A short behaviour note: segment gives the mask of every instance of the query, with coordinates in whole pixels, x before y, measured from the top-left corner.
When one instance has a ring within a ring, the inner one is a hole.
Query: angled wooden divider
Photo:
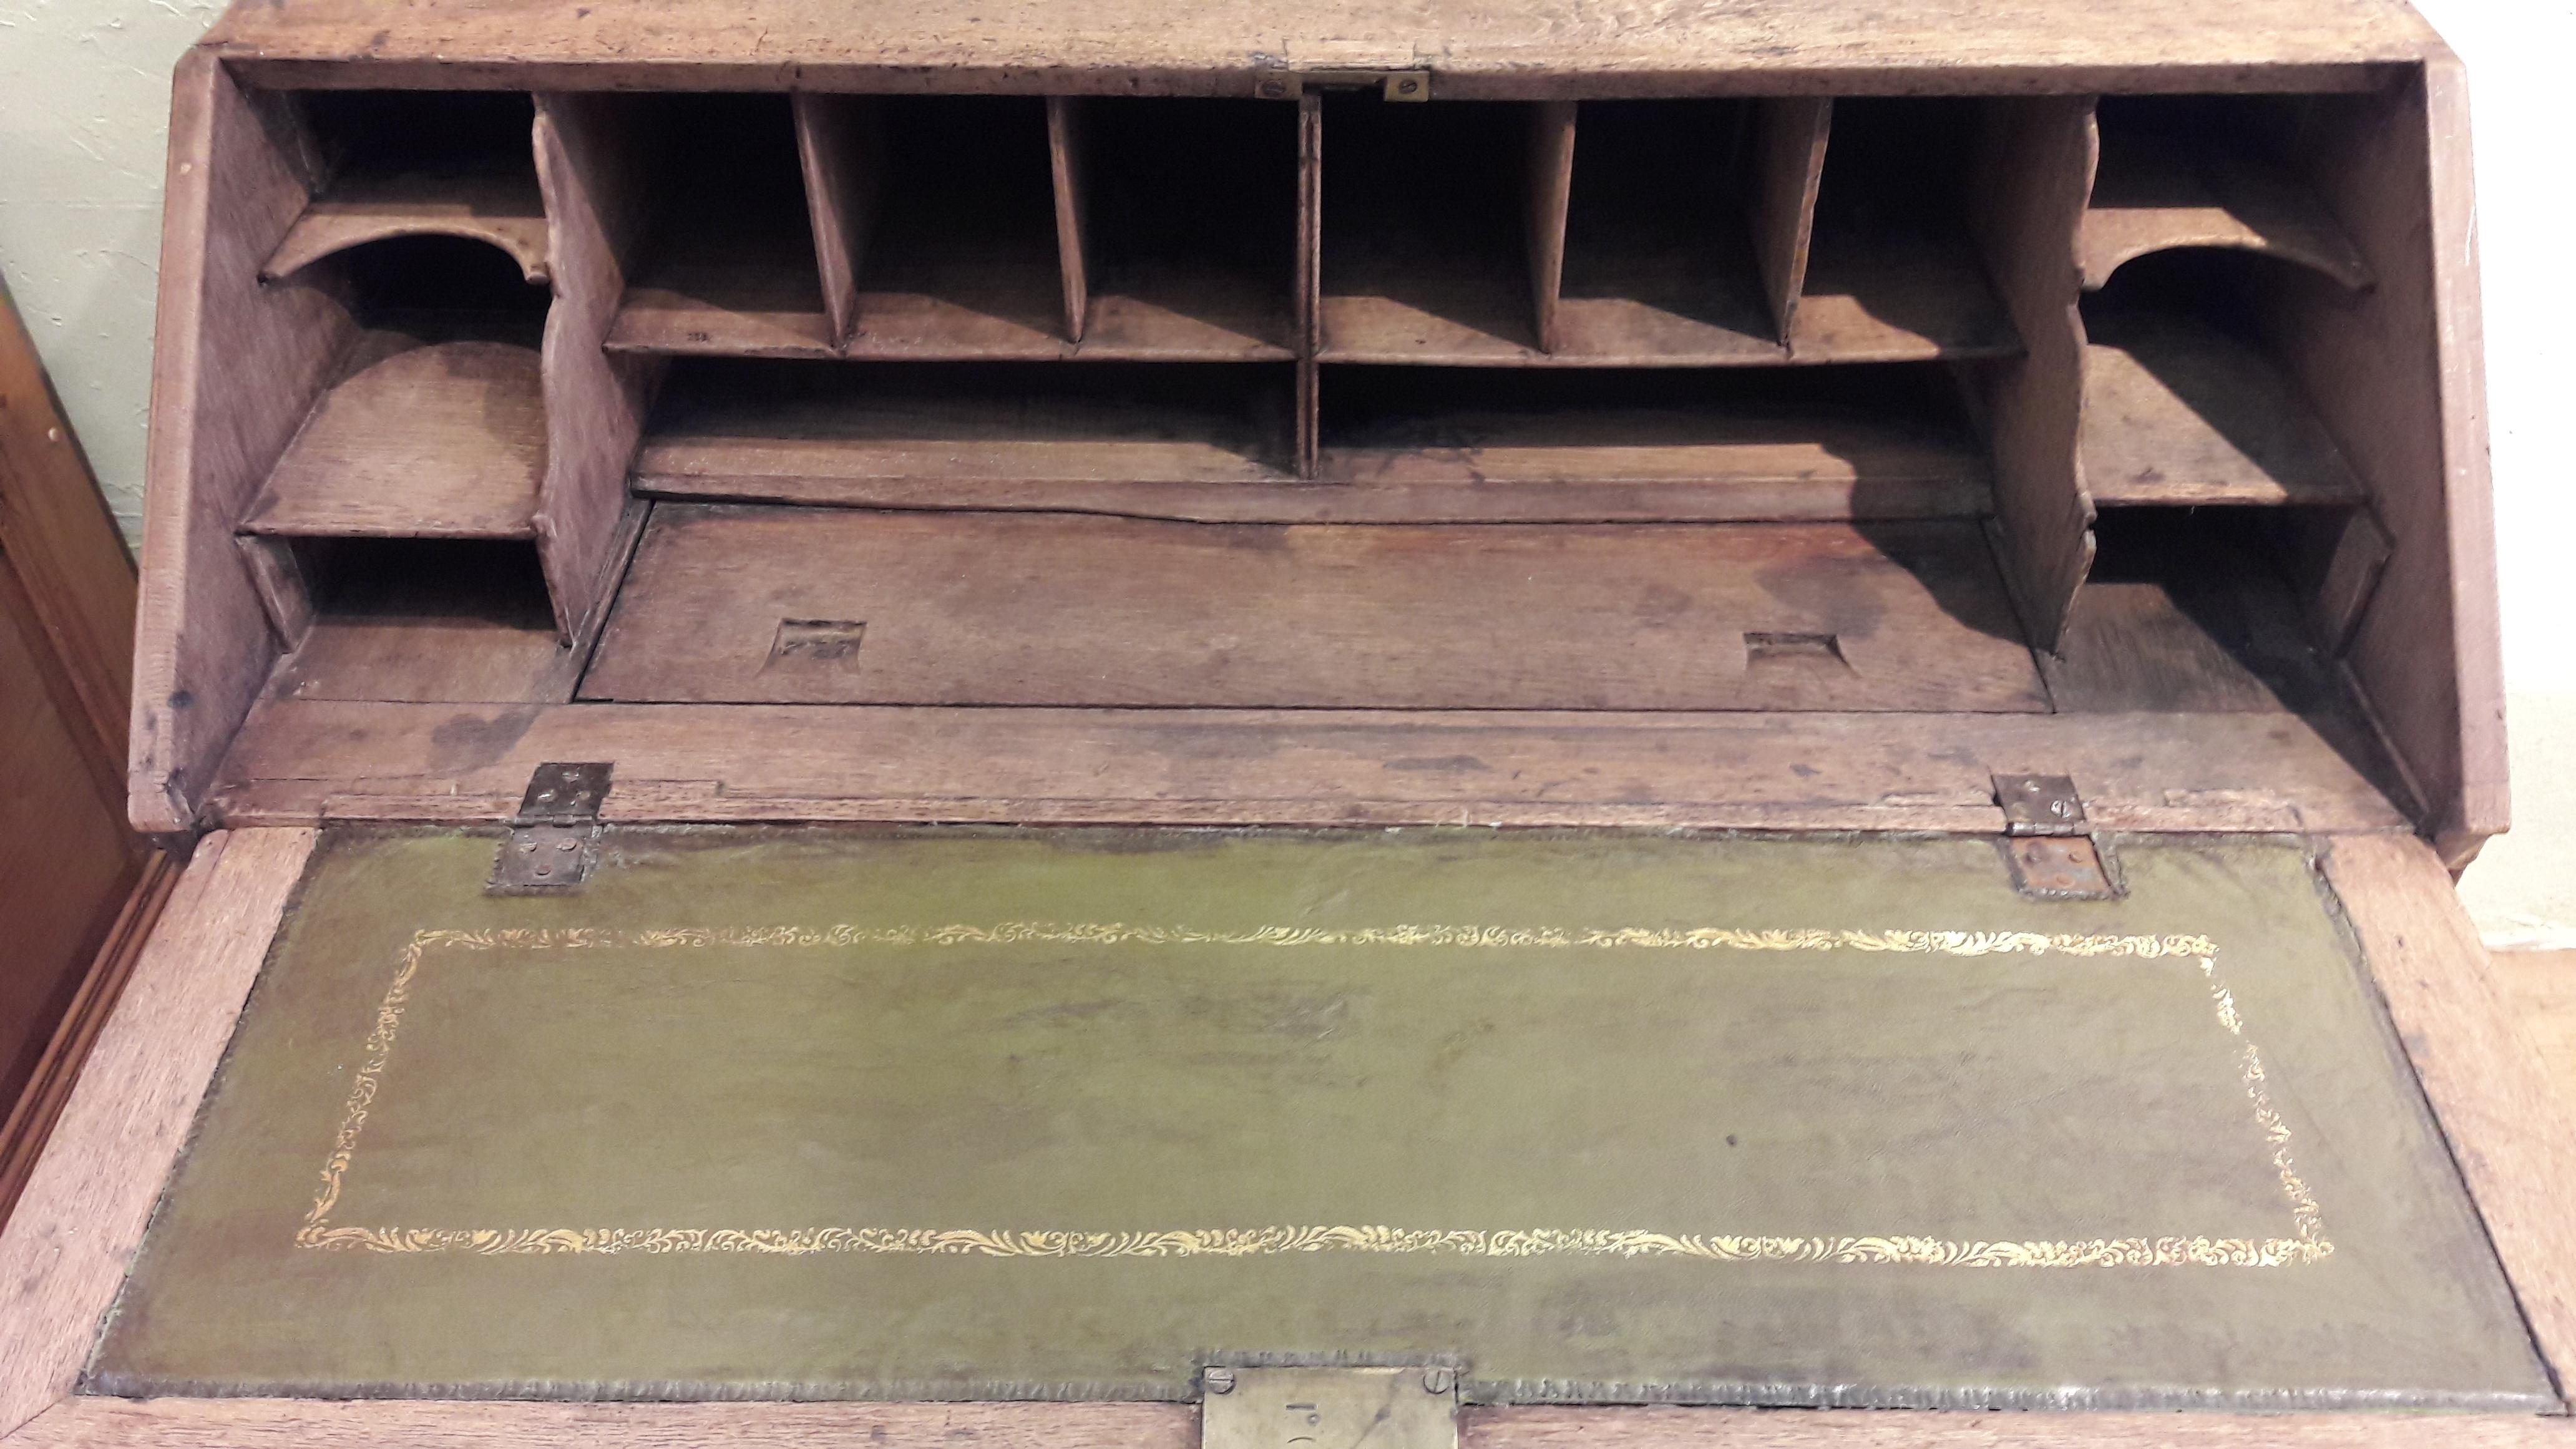
[[[1297,362],[1295,398],[1297,475],[1310,480],[1317,475],[1321,400],[1318,356],[1320,348],[1323,129],[1320,92],[1306,92],[1298,100],[1298,164],[1294,315]]]
[[[792,97],[795,127],[832,345],[838,350],[847,348],[858,316],[858,276],[864,268],[884,184],[884,139],[878,102],[872,97],[799,93]]]
[[[1538,350],[1552,353],[1559,344],[1557,317],[1562,286],[1568,212],[1575,155],[1577,107],[1573,101],[1550,101],[1530,108],[1530,182],[1527,200],[1527,245]]]
[[[1048,139],[1067,338],[1078,345],[1083,339],[1089,311],[1089,256],[1086,241],[1090,203],[1081,130],[1082,104],[1078,97],[1052,96],[1047,98]]]
[[[2032,644],[2043,650],[2056,650],[2076,593],[2092,563],[2094,509],[2078,470],[2084,344],[2074,246],[2093,175],[2097,136],[2091,98],[2051,97],[1992,101],[1970,201],[1972,232],[2023,342],[2024,354],[1996,365],[1987,392],[2000,555]]]
[[[1796,312],[1806,284],[1818,197],[1829,140],[1833,103],[1831,97],[1800,97],[1756,101],[1754,108],[1753,176],[1747,189],[1754,251],[1780,340],[1785,344],[1795,335]]]

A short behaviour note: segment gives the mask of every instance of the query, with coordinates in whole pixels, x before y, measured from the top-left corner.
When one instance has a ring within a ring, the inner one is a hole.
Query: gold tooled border
[[[314,1202],[294,1240],[300,1247],[399,1253],[850,1253],[1073,1257],[1234,1257],[1317,1252],[1428,1253],[1511,1258],[1550,1255],[1669,1257],[1728,1262],[1876,1263],[1962,1267],[2280,1266],[2315,1262],[2333,1253],[2317,1201],[2295,1169],[2290,1129],[2270,1100],[2263,1062],[2217,969],[2218,947],[2206,937],[1829,930],[1570,930],[1428,925],[1336,929],[1272,927],[1233,932],[1119,923],[1017,922],[986,926],[595,930],[422,930],[410,939],[376,1014]],[[2240,1079],[2290,1205],[2293,1232],[2282,1238],[2128,1237],[2071,1241],[1966,1241],[1908,1235],[1749,1236],[1676,1234],[1634,1229],[1415,1229],[1381,1226],[1294,1226],[1108,1232],[860,1227],[789,1229],[603,1228],[424,1228],[336,1226],[329,1222],[389,1059],[417,971],[430,950],[908,946],[996,943],[1599,949],[1853,950],[1963,956],[2019,954],[2192,959],[2204,976],[2217,1022],[2237,1042]]]

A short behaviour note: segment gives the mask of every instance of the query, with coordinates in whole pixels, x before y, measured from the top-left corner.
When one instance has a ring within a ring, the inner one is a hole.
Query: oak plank
[[[1362,528],[1184,524],[1072,516],[837,512],[666,504],[657,511],[581,690],[584,699],[665,702],[1183,707],[2044,710],[2045,699],[1974,524],[1885,524],[1867,534],[1840,525],[1396,526]],[[1760,644],[1807,640],[1812,657],[1772,658]],[[808,643],[801,621],[843,621],[825,644]]]
[[[81,1449],[110,1445],[183,1449],[263,1449],[357,1443],[398,1444],[413,1449],[544,1449],[548,1446],[619,1446],[623,1449],[693,1449],[715,1443],[730,1449],[809,1449],[816,1445],[866,1444],[876,1449],[953,1449],[968,1444],[994,1449],[1195,1449],[1198,1412],[1190,1405],[1125,1403],[613,1403],[333,1401],[286,1399],[159,1399],[140,1401],[76,1395],[5,1441],[9,1449]]]
[[[2364,500],[2363,487],[2313,410],[2272,362],[2250,346],[2189,318],[2130,315],[2093,317],[2083,367],[2084,396],[2080,454],[2084,482],[2097,507],[2231,505],[2277,506],[2354,504]]]
[[[1792,338],[1806,278],[1815,220],[1815,210],[1829,139],[1833,103],[1831,99],[1790,97],[1754,103],[1754,170],[1749,195],[1754,251],[1781,341]]]
[[[1537,340],[1540,351],[1553,351],[1558,344],[1558,314],[1567,244],[1567,213],[1575,160],[1577,108],[1573,101],[1550,101],[1531,107],[1529,148],[1530,184],[1527,199],[1526,243]]]
[[[2438,1119],[2542,1352],[2564,1386],[2576,1363],[2576,1227],[2565,1207],[2576,1192],[2576,1128],[2506,996],[2505,988],[2434,849],[2409,836],[2338,839],[2326,860],[2327,876],[2349,917],[2398,1033]]]
[[[2576,1422],[2540,1416],[2367,1414],[2076,1413],[2022,1412],[1967,1414],[1934,1411],[1782,1410],[1667,1408],[1498,1407],[1469,1409],[1461,1416],[1461,1449],[1682,1449],[1702,1445],[1736,1449],[2259,1449],[2415,1449],[2436,1444],[2464,1449],[2519,1449],[2576,1443]]]
[[[515,812],[531,768],[544,760],[607,759],[617,764],[607,817],[631,821],[829,820],[1328,825],[1478,824],[1997,832],[1992,774],[2070,773],[2100,828],[2145,831],[2391,831],[2409,824],[2364,771],[2317,726],[2290,715],[1617,714],[1613,713],[970,709],[840,706],[577,705],[510,707],[279,700],[263,704],[227,766],[215,804],[236,825],[348,819],[499,821]]]
[[[145,524],[136,629],[129,810],[138,829],[169,832],[190,826],[203,788],[277,655],[267,613],[233,542],[234,527],[356,337],[357,325],[339,299],[310,285],[261,286],[256,271],[307,204],[306,175],[288,128],[271,130],[254,101],[212,55],[198,50],[182,58],[174,86],[153,366],[153,408],[146,460]]]
[[[884,186],[883,134],[876,106],[869,98],[798,93],[790,97],[826,312],[831,324],[830,343],[844,345],[857,324],[858,278],[863,272]]]
[[[2053,652],[2093,555],[2093,503],[2085,491],[2078,455],[2083,405],[2081,376],[2084,342],[2073,240],[2092,182],[2097,134],[2089,99],[2051,97],[1991,102],[1970,200],[1971,230],[2024,346],[2024,356],[2000,366],[1988,396],[1996,480],[1996,511],[2006,571],[2034,647]]]
[[[541,358],[545,419],[544,474],[532,522],[561,640],[568,644],[587,638],[614,591],[620,538],[634,508],[625,483],[661,370],[654,360],[606,355],[600,348],[620,308],[644,220],[643,180],[636,136],[620,134],[624,114],[613,97],[541,95],[534,124],[537,171],[549,213],[554,301],[548,312]]]
[[[549,454],[538,350],[503,342],[452,341],[402,349],[330,388],[286,450],[240,527],[253,534],[314,537],[383,536],[532,539]]]
[[[2193,154],[2172,138],[2106,129],[2099,173],[2077,240],[2085,288],[2098,291],[2122,263],[2154,251],[2182,246],[2244,249],[2313,267],[2349,288],[2367,288],[2375,280],[2367,263],[2330,213],[2299,180],[2284,169],[2252,157],[2215,152]]]
[[[331,254],[370,242],[404,236],[444,235],[486,242],[508,253],[531,284],[548,281],[549,253],[545,214],[532,171],[521,167],[461,174],[417,172],[343,174],[310,203],[260,269],[263,280],[278,281]]]
[[[2297,161],[2368,263],[2378,285],[2358,295],[2321,276],[2291,271],[2267,330],[2281,364],[2321,417],[2365,487],[2394,547],[2349,641],[2348,665],[2425,802],[2428,828],[2448,863],[2461,867],[2509,818],[2492,487],[2485,437],[2485,394],[2466,76],[2446,50],[2385,96],[2322,101]]]
[[[2043,69],[2068,90],[2101,90],[2170,67],[2157,81],[2182,90],[2287,90],[2374,80],[2335,69],[2419,59],[2432,40],[2427,25],[2396,0],[2108,0],[2072,26],[2055,0],[1831,0],[1784,9],[1665,1],[1606,9],[1554,0],[1442,0],[1438,3],[1165,3],[1114,11],[1040,6],[1000,12],[975,0],[764,0],[715,11],[686,0],[646,0],[605,11],[571,0],[493,6],[466,0],[430,0],[391,14],[370,0],[313,0],[281,9],[239,6],[209,38],[262,76],[311,77],[321,62],[359,58],[374,73],[473,84],[508,75],[522,84],[585,64],[597,83],[702,88],[760,84],[848,90],[967,88],[1113,95],[1145,82],[1166,92],[1252,95],[1281,69],[1434,66],[1442,100],[1525,99],[1544,94],[1810,94],[1930,86],[1968,94],[2026,88]]]
[[[71,1391],[160,1193],[316,837],[309,829],[219,833],[202,840],[77,1083],[14,1214],[0,1233],[0,1360],[0,1432],[14,1430]]]

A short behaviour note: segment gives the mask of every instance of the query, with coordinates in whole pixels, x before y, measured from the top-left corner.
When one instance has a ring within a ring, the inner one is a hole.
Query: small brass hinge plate
[[[1211,1367],[1203,1374],[1202,1449],[1362,1449],[1457,1449],[1457,1372],[1449,1367]]]
[[[611,764],[547,762],[535,767],[509,834],[498,853],[487,892],[506,895],[546,894],[574,890],[586,882],[596,862],[601,809],[610,785]]]
[[[1429,70],[1317,70],[1265,76],[1256,83],[1255,94],[1262,99],[1296,99],[1308,90],[1347,89],[1377,89],[1387,102],[1424,102],[1432,98],[1432,78]]]
[[[2065,836],[2086,834],[2087,824],[2082,802],[2070,777],[2059,775],[1994,775],[1992,781],[1997,801],[2004,813],[2008,836]]]
[[[2008,836],[2002,843],[2015,888],[2024,895],[2051,900],[2114,900],[2120,893],[2104,855],[2091,837],[2079,836]]]

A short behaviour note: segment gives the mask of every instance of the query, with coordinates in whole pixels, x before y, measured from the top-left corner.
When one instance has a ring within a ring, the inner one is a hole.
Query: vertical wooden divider
[[[534,528],[560,634],[567,644],[582,640],[604,611],[639,508],[625,484],[662,366],[658,359],[608,354],[602,347],[625,291],[626,267],[643,232],[646,191],[642,172],[650,149],[633,131],[632,102],[610,93],[539,94],[534,129],[538,176],[549,226],[549,256],[554,299],[547,316],[540,359],[549,449]]]
[[[1530,149],[1531,184],[1528,196],[1527,245],[1532,284],[1535,330],[1540,350],[1553,352],[1558,344],[1557,326],[1576,135],[1577,104],[1570,100],[1540,102],[1532,107]]]
[[[1088,309],[1088,191],[1085,175],[1081,100],[1075,97],[1049,96],[1046,107],[1067,339],[1078,344],[1084,335]]]
[[[791,100],[818,265],[835,349],[845,348],[856,326],[858,282],[882,197],[885,162],[881,115],[875,97],[798,93]]]
[[[1829,140],[1833,101],[1828,97],[1765,98],[1754,103],[1752,118],[1754,132],[1747,200],[1756,260],[1781,342],[1789,342],[1809,263],[1816,204]]]
[[[2095,509],[2083,483],[2078,457],[2086,343],[2079,307],[2081,275],[2075,248],[2099,153],[2094,100],[2088,97],[2044,97],[1990,102],[1969,198],[1970,226],[1988,272],[2026,346],[2023,356],[1994,364],[1988,400],[2000,561],[2033,645],[2054,652],[2093,557]]]
[[[1297,471],[1300,478],[1316,477],[1320,444],[1321,255],[1322,243],[1322,117],[1320,93],[1306,92],[1298,98],[1298,201],[1295,261],[1296,397]]]

